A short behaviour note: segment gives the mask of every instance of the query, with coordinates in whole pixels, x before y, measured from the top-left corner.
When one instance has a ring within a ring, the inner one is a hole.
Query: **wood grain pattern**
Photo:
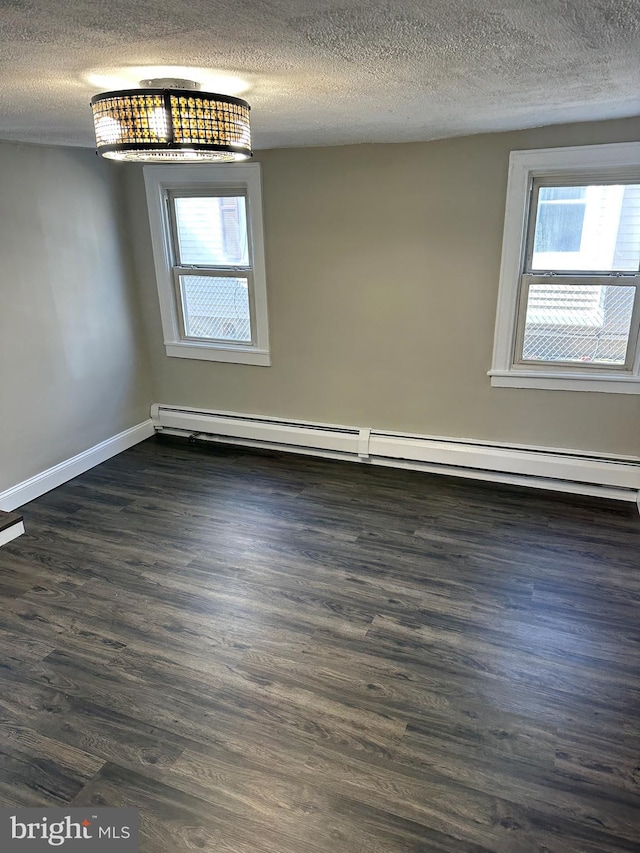
[[[142,853],[195,849],[211,853],[606,853],[637,851],[640,834],[640,522],[631,506],[345,463],[187,443],[164,438],[146,441],[23,508],[29,531],[0,551],[0,805],[128,805],[141,809]]]
[[[21,514],[13,512],[0,511],[0,532],[7,529],[23,520],[23,518]]]

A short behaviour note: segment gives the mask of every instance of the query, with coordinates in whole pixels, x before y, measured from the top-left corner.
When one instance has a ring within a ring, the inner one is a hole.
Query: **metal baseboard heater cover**
[[[640,459],[632,457],[596,456],[572,450],[530,447],[389,432],[371,429],[280,419],[257,415],[222,412],[154,403],[150,412],[156,432],[194,436],[202,439],[352,460],[366,463],[408,468],[458,476],[636,501],[640,493]]]

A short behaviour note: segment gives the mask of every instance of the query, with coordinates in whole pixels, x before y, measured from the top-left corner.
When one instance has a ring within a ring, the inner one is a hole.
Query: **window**
[[[166,353],[170,356],[269,366],[270,365],[262,223],[260,168],[258,164],[182,166],[146,166],[144,171]]]
[[[490,373],[493,386],[640,393],[640,143],[511,152],[493,365]]]

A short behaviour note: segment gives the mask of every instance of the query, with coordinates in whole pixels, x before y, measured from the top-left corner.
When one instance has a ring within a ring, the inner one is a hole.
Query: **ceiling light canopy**
[[[158,78],[141,81],[141,88],[103,93],[91,98],[98,154],[111,159],[142,162],[225,162],[245,160],[252,157],[249,114],[250,108],[247,102],[237,97],[201,92],[199,84],[192,81],[169,78]]]

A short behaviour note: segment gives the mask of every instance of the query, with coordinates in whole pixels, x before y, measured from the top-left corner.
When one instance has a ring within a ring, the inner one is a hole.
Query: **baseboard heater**
[[[640,458],[596,455],[571,450],[531,447],[390,432],[371,429],[280,419],[258,415],[222,412],[161,404],[153,404],[151,415],[156,432],[193,437],[199,439],[349,460],[367,464],[385,465],[450,475],[637,502],[640,498]]]

